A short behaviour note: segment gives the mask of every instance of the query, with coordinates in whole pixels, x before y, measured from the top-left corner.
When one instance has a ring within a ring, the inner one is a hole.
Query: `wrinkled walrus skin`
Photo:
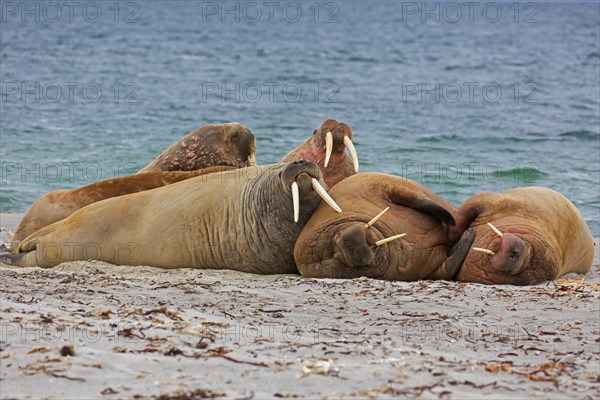
[[[468,248],[459,243],[457,247],[463,247],[462,255],[457,252],[448,259],[448,226],[454,224],[454,215],[456,208],[420,184],[401,177],[378,173],[361,173],[345,179],[331,189],[329,193],[344,211],[339,215],[320,205],[301,232],[294,249],[295,260],[301,274],[306,277],[331,278],[346,278],[367,277],[388,280],[410,281],[427,278],[435,279],[447,277],[446,269],[453,269],[460,265]],[[405,237],[377,246],[376,241],[406,232]],[[387,207],[391,208],[373,225],[366,229],[365,224]]]
[[[137,173],[163,171],[190,171],[215,166],[231,166],[237,168],[255,165],[255,138],[251,131],[240,124],[235,122],[215,125],[205,125],[191,132],[165,150],[155,159]]]
[[[293,247],[298,234],[321,200],[310,183],[314,177],[322,182],[321,171],[313,164],[302,160],[291,163],[261,167],[251,167],[192,178],[156,189],[100,201],[80,209],[67,218],[44,228],[23,240],[16,255],[12,256],[11,263],[21,266],[51,267],[67,261],[94,259],[115,264],[134,265],[145,265],[163,268],[229,269],[263,274],[292,273],[297,271],[293,259]],[[298,182],[300,203],[298,223],[294,223],[291,188],[293,181]]]
[[[594,244],[591,232],[580,213],[572,203],[561,194],[550,189],[539,187],[516,188],[503,193],[480,193],[466,200],[458,210],[456,231],[464,237],[470,233],[475,235],[475,240],[472,246],[493,251],[494,255],[478,252],[471,249],[456,277],[457,281],[494,284],[531,285],[556,278],[568,272],[587,273],[591,267],[594,256]],[[489,227],[488,222],[493,224],[502,234],[501,238]]]
[[[312,137],[285,156],[280,162],[289,162],[303,159],[311,162],[319,166],[323,174],[324,180],[328,187],[331,188],[340,181],[356,173],[352,160],[345,152],[346,146],[344,143],[344,136],[352,141],[352,130],[347,124],[331,119],[326,119],[318,128],[313,131]],[[325,168],[326,148],[326,136],[327,132],[331,132],[333,141],[332,151],[328,165]]]
[[[42,228],[67,217],[79,209],[96,202],[106,199],[153,189],[194,177],[211,173],[230,170],[235,168],[219,166],[206,168],[201,170],[193,171],[152,172],[106,180],[82,187],[70,190],[58,190],[50,192],[41,197],[32,204],[23,217],[13,237],[11,244],[11,251],[16,252],[19,244],[23,239]]]

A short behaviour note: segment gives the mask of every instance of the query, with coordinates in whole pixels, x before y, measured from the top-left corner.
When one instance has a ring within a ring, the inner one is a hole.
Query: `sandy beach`
[[[566,398],[595,399],[600,395],[600,269],[597,243],[594,265],[588,276],[574,276],[530,287],[492,286],[439,281],[387,282],[368,279],[342,280],[315,280],[293,275],[262,276],[237,272],[116,266],[94,261],[66,263],[52,269],[0,267],[1,296],[0,345],[0,398],[70,398],[85,399],[140,398],[185,399],[220,397],[240,399],[261,398],[423,398],[427,399],[536,398]],[[2,241],[7,242],[21,215],[1,213]]]

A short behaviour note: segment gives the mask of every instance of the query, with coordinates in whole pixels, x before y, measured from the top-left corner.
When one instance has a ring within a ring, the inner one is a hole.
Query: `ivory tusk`
[[[299,219],[299,191],[298,182],[294,181],[291,186],[293,202],[294,222],[297,223]]]
[[[320,184],[317,179],[313,178],[312,179],[312,185],[314,190],[318,193],[321,198],[335,210],[339,213],[343,212],[342,211],[342,210],[329,195],[325,189]]]
[[[327,167],[333,150],[333,139],[331,131],[330,131],[326,133],[326,154],[325,158],[324,167]]]
[[[380,240],[375,243],[376,246],[380,246],[391,241],[404,237],[406,234],[407,233],[403,233],[391,237],[385,238]]]
[[[493,251],[486,249],[474,247],[472,247],[472,250],[484,253],[491,255],[494,255],[495,253]]]
[[[350,153],[353,163],[355,171],[356,172],[360,171],[359,170],[359,162],[357,152],[354,146],[352,141],[348,136],[344,136],[344,142],[345,146],[349,149]]]
[[[384,213],[388,211],[390,207],[387,207],[376,216],[372,219],[365,225],[365,229],[367,229],[373,225]]]
[[[503,233],[499,230],[492,224],[490,222],[486,223],[489,225],[492,230],[494,230],[495,233],[500,237],[504,236],[503,235]]]

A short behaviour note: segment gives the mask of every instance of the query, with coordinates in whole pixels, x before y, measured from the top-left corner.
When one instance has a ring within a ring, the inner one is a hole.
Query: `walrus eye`
[[[518,255],[519,255],[517,251],[513,251],[510,253],[510,257],[512,261],[516,261],[517,257],[518,259]]]
[[[317,130],[316,128],[313,132],[313,135],[316,135],[317,134]]]
[[[234,132],[230,135],[230,139],[233,141],[237,141],[239,137],[239,132],[235,131],[237,132]]]

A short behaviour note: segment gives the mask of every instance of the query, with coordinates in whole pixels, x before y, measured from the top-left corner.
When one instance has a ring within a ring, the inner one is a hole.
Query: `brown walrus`
[[[456,208],[422,185],[404,178],[380,173],[362,173],[347,178],[328,191],[343,210],[341,214],[333,213],[322,205],[318,207],[298,237],[294,250],[295,261],[301,274],[306,277],[333,278],[346,278],[367,277],[380,279],[409,281],[427,278],[435,279],[444,278],[460,266],[469,247],[468,239],[459,243],[450,257],[448,249],[448,230],[450,225],[454,225],[454,215]]]
[[[201,175],[234,169],[233,167],[216,166],[194,171],[188,171],[152,172],[106,180],[82,187],[70,190],[56,190],[48,193],[36,200],[28,209],[19,224],[11,242],[11,251],[16,252],[19,244],[23,239],[42,228],[67,217],[79,209],[88,205],[105,199],[148,190],[163,186]]]
[[[16,255],[1,255],[3,261],[22,266],[52,267],[66,261],[94,259],[116,264],[143,265],[165,268],[187,267],[192,268],[230,269],[264,274],[297,272],[293,257],[293,247],[298,234],[322,198],[337,207],[322,187],[322,176],[318,166],[306,161],[295,162],[264,167],[257,166],[205,175],[151,190],[108,199],[86,206],[65,219],[39,230],[22,241]]]
[[[215,125],[205,125],[191,132],[165,150],[155,159],[137,173],[164,171],[189,171],[201,169],[213,166],[231,166],[237,168],[255,165],[255,137],[250,131],[240,124],[235,122]]]
[[[325,183],[331,188],[340,181],[358,172],[359,164],[357,153],[352,141],[352,131],[348,125],[332,119],[327,119],[321,124],[319,128],[315,129],[312,137],[285,156],[280,162],[287,162],[304,159],[312,162],[320,167],[324,177]],[[351,157],[348,156],[345,151],[346,147],[350,151]]]
[[[592,265],[594,254],[594,244],[591,232],[580,213],[572,203],[561,194],[550,189],[539,187],[516,188],[503,193],[482,193],[471,197],[462,204],[457,213],[457,223],[453,240],[462,233],[462,237],[475,233],[475,241],[456,277],[458,281],[492,284],[530,285],[553,279],[568,272],[587,273]]]

